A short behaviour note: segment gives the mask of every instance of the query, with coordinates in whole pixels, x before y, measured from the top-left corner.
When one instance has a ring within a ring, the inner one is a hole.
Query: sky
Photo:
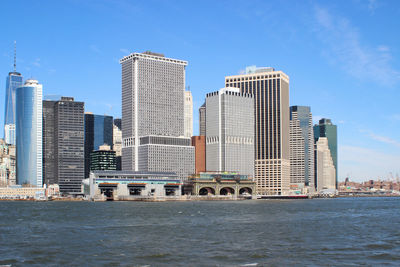
[[[339,181],[348,177],[355,182],[371,179],[390,179],[400,173],[400,34],[400,1],[393,0],[295,1],[260,1],[254,0],[222,1],[175,1],[81,0],[48,1],[14,0],[0,2],[0,78],[0,125],[4,124],[5,79],[9,71],[13,71],[13,45],[17,41],[17,70],[26,78],[36,78],[43,86],[43,94],[69,96],[85,103],[85,111],[121,117],[121,70],[119,59],[133,52],[143,52],[147,50],[162,53],[171,58],[186,60],[190,63],[186,69],[186,85],[192,90],[194,106],[194,134],[198,134],[198,109],[204,101],[206,94],[224,87],[224,76],[238,74],[247,66],[273,67],[286,73],[290,78],[290,104],[311,106],[314,122],[321,118],[330,118],[338,127],[338,159]]]

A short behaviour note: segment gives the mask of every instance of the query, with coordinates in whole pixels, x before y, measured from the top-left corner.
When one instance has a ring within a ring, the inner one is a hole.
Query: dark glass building
[[[114,120],[114,125],[116,125],[120,131],[122,128],[122,119],[121,118],[117,118],[115,119]]]
[[[45,184],[59,184],[61,192],[65,193],[70,192],[81,192],[81,182],[84,177],[84,103],[75,101],[73,97],[61,97],[60,101],[43,101],[43,178]]]
[[[90,154],[92,151],[99,150],[100,146],[105,145],[103,144],[110,146],[111,150],[113,147],[113,117],[104,115],[96,115],[89,113],[85,113],[85,177],[89,177],[90,169]]]
[[[338,170],[337,141],[337,126],[333,124],[332,123],[330,119],[322,118],[324,119],[319,120],[319,124],[318,125],[314,125],[314,137],[315,143],[319,138],[320,137],[327,137],[328,141],[329,150],[330,150],[333,162],[335,167],[336,173],[336,186],[337,188],[338,176]]]
[[[116,170],[116,155],[115,151],[109,150],[99,149],[101,150],[92,151],[90,154],[90,170]]]

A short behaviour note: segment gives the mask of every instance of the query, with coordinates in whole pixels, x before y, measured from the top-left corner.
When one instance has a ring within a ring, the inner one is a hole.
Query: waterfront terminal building
[[[84,180],[82,184],[84,195],[90,200],[143,200],[156,198],[173,197],[181,197],[182,183],[176,173],[158,172],[132,171],[91,171],[89,178]]]
[[[250,176],[246,175],[241,175],[235,172],[201,172],[200,174],[192,176],[189,180],[185,185],[185,193],[190,194],[196,196],[202,196],[215,197],[222,196],[241,197],[256,198],[256,183],[252,180]]]

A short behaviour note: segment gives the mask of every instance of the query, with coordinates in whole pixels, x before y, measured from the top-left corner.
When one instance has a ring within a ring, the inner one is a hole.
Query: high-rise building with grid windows
[[[61,100],[47,100],[43,101],[43,182],[48,185],[55,184],[59,184],[60,192],[80,192],[82,180],[84,179],[84,102],[75,101],[73,97],[61,97]]]
[[[239,87],[242,93],[254,94],[255,138],[255,168],[254,175],[257,186],[257,194],[262,195],[283,195],[288,194],[290,186],[290,160],[289,137],[289,77],[281,71],[276,71],[272,68],[258,68],[252,66],[246,68],[246,74],[225,77],[225,87]]]
[[[121,59],[122,73],[122,170],[176,172],[180,178],[184,179],[194,173],[194,149],[191,145],[191,139],[185,136],[184,115],[185,98],[185,71],[186,61],[178,60],[164,57],[164,55],[150,52],[134,53]]]
[[[291,175],[291,183],[300,183],[309,186],[312,191],[315,187],[314,164],[314,136],[311,108],[307,106],[290,106],[290,153]]]
[[[254,103],[252,94],[245,93],[241,93],[239,88],[224,88],[218,91],[206,94],[206,166],[207,171],[225,171],[236,172],[253,177],[254,171]]]

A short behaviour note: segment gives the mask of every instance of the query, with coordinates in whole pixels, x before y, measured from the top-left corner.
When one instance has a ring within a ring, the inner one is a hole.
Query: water
[[[198,202],[167,202],[161,203],[125,202],[0,202],[0,265],[25,266],[198,266],[291,266],[336,266],[381,265],[396,266],[400,265],[400,198],[343,198],[339,199],[285,200]]]

